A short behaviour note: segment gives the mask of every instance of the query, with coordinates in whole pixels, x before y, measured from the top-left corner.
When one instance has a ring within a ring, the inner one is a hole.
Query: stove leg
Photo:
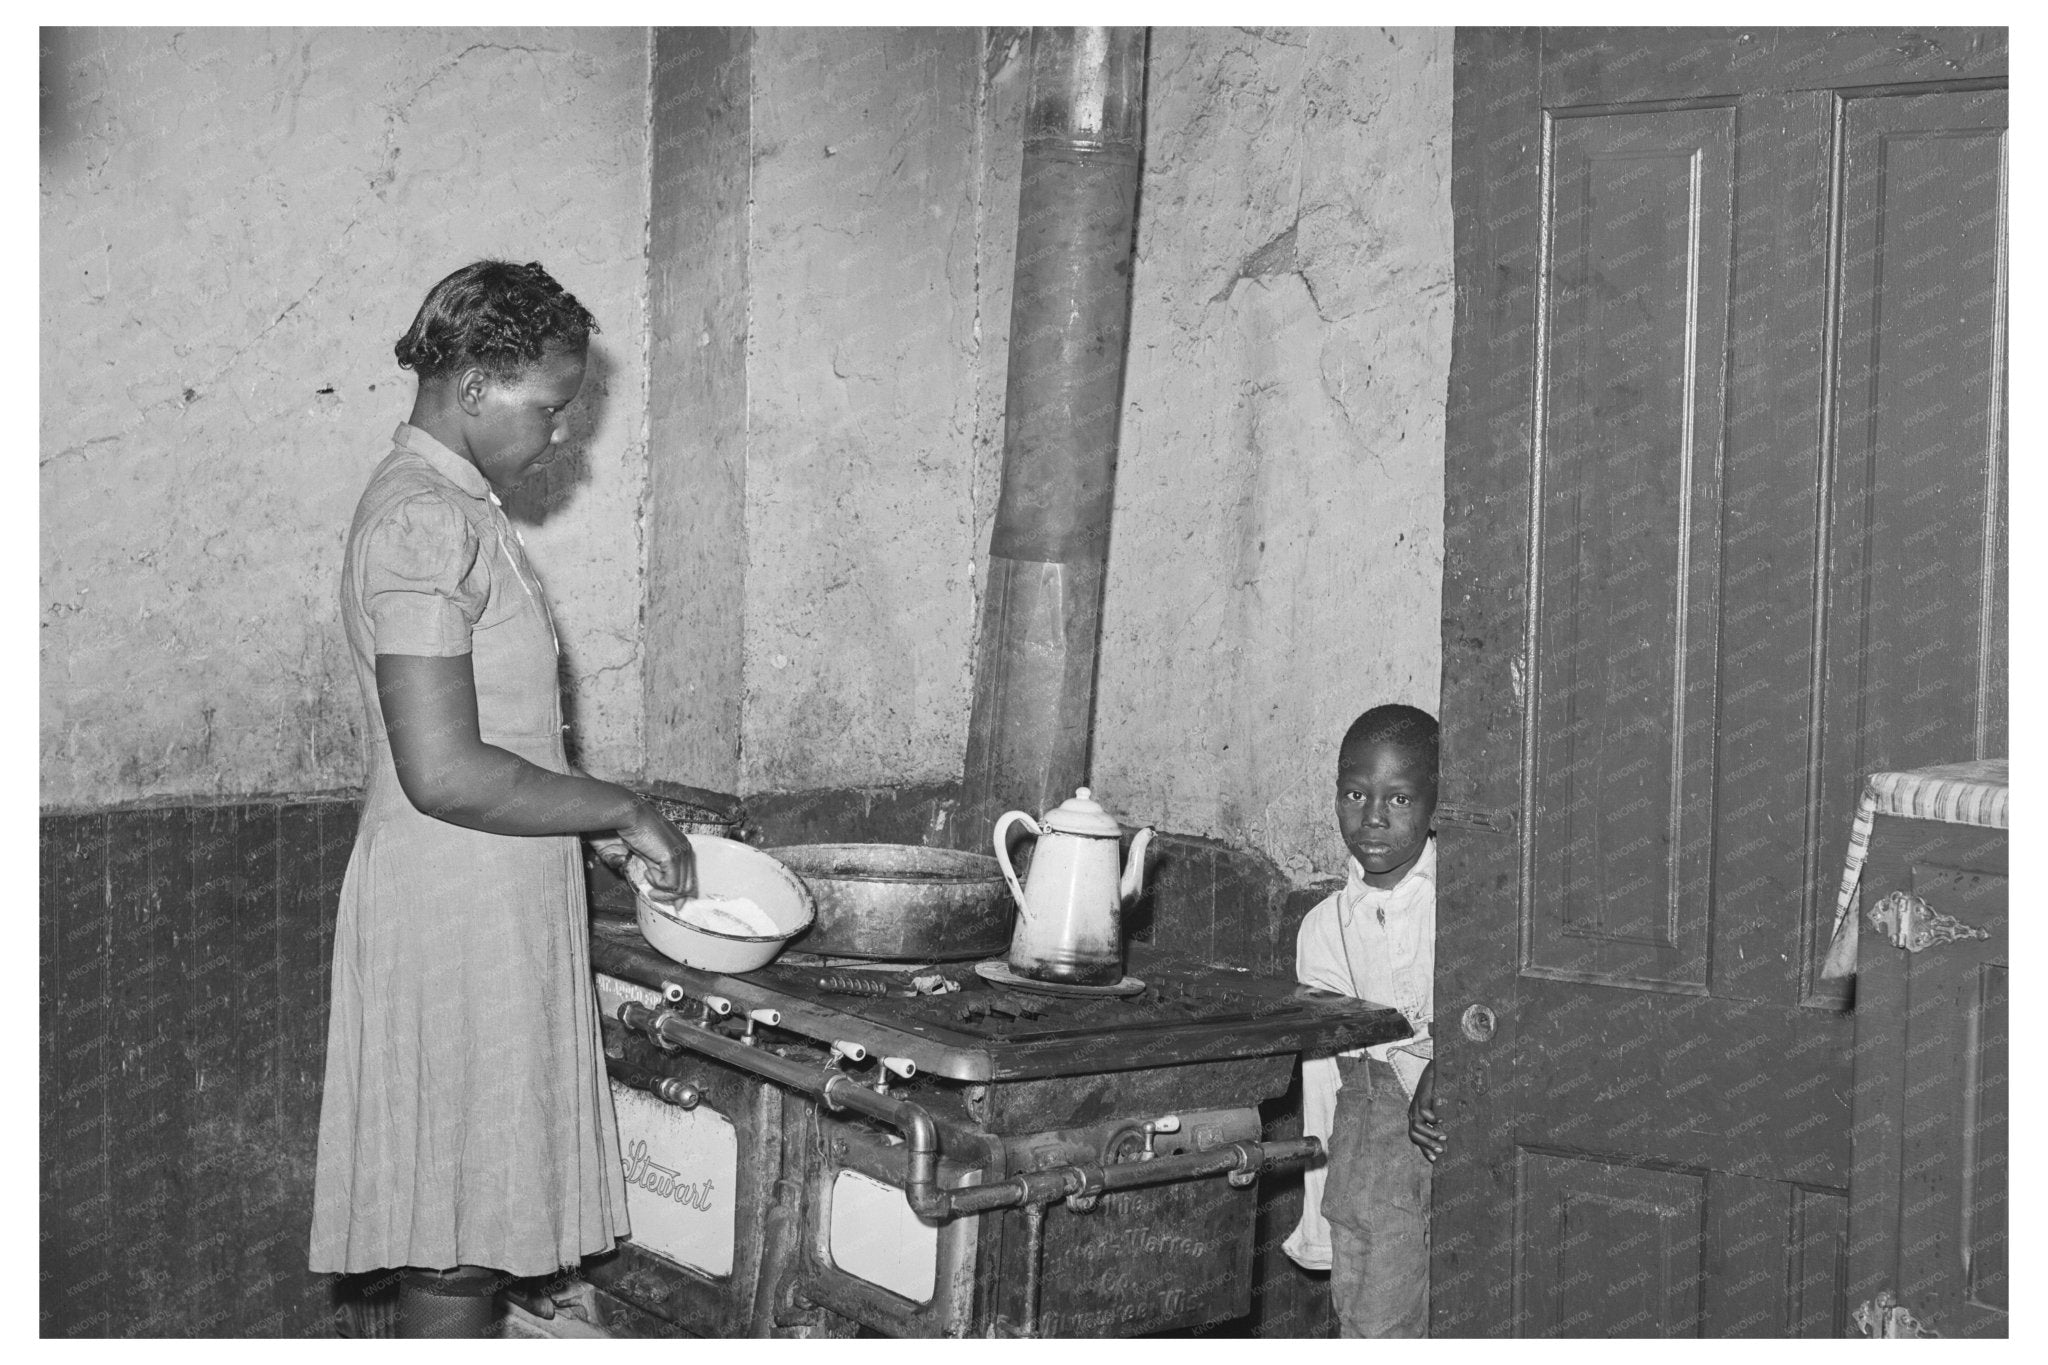
[[[763,1135],[763,1176],[770,1204],[766,1217],[755,1279],[754,1294],[746,1332],[750,1338],[771,1338],[786,1310],[787,1293],[796,1262],[801,1259],[803,1183],[791,1170],[786,1158],[793,1142],[798,1150],[816,1142],[815,1120],[800,1109],[785,1107],[781,1089],[772,1085],[759,1086],[754,1111],[757,1131]],[[794,1118],[795,1132],[788,1131]]]
[[[1025,1206],[1026,1230],[1024,1304],[1020,1336],[1031,1338],[1038,1336],[1038,1320],[1044,1224],[1048,1206],[1043,1203],[1032,1203]]]
[[[771,1206],[767,1215],[755,1299],[747,1333],[752,1338],[771,1338],[788,1315],[793,1265],[799,1256],[801,1184],[793,1179],[779,1178],[772,1182]]]

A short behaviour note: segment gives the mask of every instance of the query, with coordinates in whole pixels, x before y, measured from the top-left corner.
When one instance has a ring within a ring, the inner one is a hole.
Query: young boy
[[[1347,886],[1309,912],[1297,936],[1297,978],[1305,985],[1391,1005],[1406,1016],[1416,1037],[1304,1063],[1305,1131],[1325,1138],[1329,1154],[1326,1169],[1308,1172],[1303,1221],[1284,1248],[1305,1267],[1330,1269],[1332,1294],[1343,1337],[1424,1337],[1428,1326],[1428,1221],[1431,1167],[1445,1146],[1433,1107],[1432,1019],[1436,857],[1431,828],[1437,799],[1438,723],[1428,713],[1406,705],[1383,705],[1363,713],[1345,733],[1338,755],[1336,814],[1351,863]]]

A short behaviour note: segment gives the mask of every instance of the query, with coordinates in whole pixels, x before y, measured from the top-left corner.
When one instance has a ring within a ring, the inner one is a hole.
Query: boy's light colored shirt
[[[1414,1037],[1347,1053],[1387,1061],[1394,1069],[1409,1097],[1434,1051],[1431,1036],[1435,926],[1436,843],[1433,835],[1415,866],[1395,887],[1380,891],[1364,882],[1359,864],[1353,858],[1346,886],[1311,910],[1297,934],[1297,979],[1304,985],[1390,1005],[1400,1010],[1414,1031]],[[1332,1264],[1329,1230],[1321,1209],[1328,1167],[1319,1165],[1305,1172],[1303,1213],[1296,1229],[1283,1243],[1283,1251],[1305,1268],[1325,1270]],[[1303,1059],[1304,1133],[1329,1143],[1341,1081],[1334,1057]]]
[[[1402,1012],[1416,1036],[1364,1049],[1364,1056],[1393,1064],[1409,1096],[1434,1049],[1429,1032],[1432,1017],[1436,895],[1436,841],[1432,835],[1414,866],[1396,886],[1383,890],[1367,885],[1354,858],[1346,886],[1313,909],[1303,922],[1297,936],[1296,972],[1301,984],[1391,1006]]]

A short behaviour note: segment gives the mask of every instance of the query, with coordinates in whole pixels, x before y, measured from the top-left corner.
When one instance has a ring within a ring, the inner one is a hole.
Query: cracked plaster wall
[[[1002,387],[1024,70],[1013,32],[980,29],[842,30],[758,28],[754,35],[746,504],[745,681],[740,747],[744,791],[958,779],[970,705],[977,560],[984,554],[999,474]]]
[[[1146,151],[1127,381],[1100,664],[1092,775],[1103,797],[1123,818],[1252,845],[1298,879],[1344,867],[1331,808],[1337,739],[1360,709],[1388,700],[1436,708],[1439,682],[1444,420],[1453,299],[1450,203],[1451,30],[1447,29],[1158,30],[1150,41]]]
[[[527,500],[549,515],[526,536],[559,608],[584,756],[599,772],[635,772],[641,750],[640,615],[647,32],[380,31],[60,34],[43,163],[43,801],[57,806],[214,791],[319,790],[355,783],[360,709],[335,622],[334,581],[349,510],[412,391],[388,351],[431,279],[478,253],[544,259],[606,324],[575,467]],[[1444,393],[1450,328],[1449,30],[1154,30],[1145,179],[1092,770],[1123,817],[1257,846],[1297,877],[1342,867],[1329,809],[1330,749],[1353,713],[1380,699],[1436,704]],[[957,778],[969,711],[977,578],[997,486],[1023,62],[1006,31],[760,30],[754,36],[740,789],[896,784]]]
[[[1121,816],[1259,847],[1297,878],[1342,868],[1329,801],[1335,739],[1357,710],[1382,699],[1437,704],[1443,415],[1450,346],[1450,30],[1155,30],[1151,42],[1145,178],[1093,759],[1094,781]],[[756,30],[753,45],[743,705],[739,754],[744,791],[953,780],[964,755],[978,582],[998,481],[1024,62],[1006,31]]]
[[[337,575],[350,512],[414,391],[389,350],[434,279],[479,255],[541,260],[595,312],[604,330],[572,431],[575,460],[523,490],[513,509],[557,608],[583,758],[598,771],[634,768],[640,739],[638,510],[643,476],[646,29],[45,30],[41,219],[41,797],[46,806],[98,805],[146,797],[335,789],[359,783],[361,705],[338,622]]]

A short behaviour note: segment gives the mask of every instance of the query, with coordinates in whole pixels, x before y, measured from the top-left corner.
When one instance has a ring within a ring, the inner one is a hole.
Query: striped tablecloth
[[[1873,773],[1867,778],[1853,821],[1830,946],[1821,974],[1826,979],[1854,975],[1858,943],[1857,889],[1877,814],[2003,829],[2009,828],[2009,760],[2002,758],[1927,767],[1910,771]]]

